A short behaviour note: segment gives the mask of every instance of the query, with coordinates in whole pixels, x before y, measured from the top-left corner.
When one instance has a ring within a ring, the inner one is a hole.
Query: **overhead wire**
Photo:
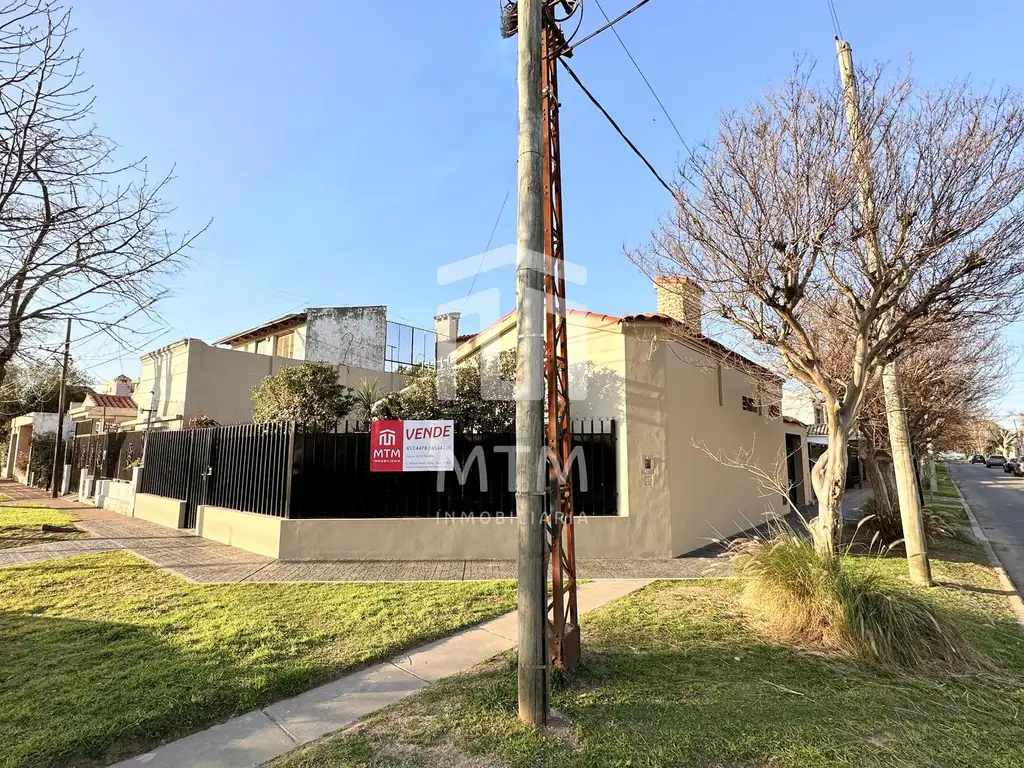
[[[569,75],[588,98],[601,112],[611,125],[630,148],[641,160],[662,186],[675,197],[676,193],[634,143],[629,139],[616,122],[596,98],[583,84],[581,80],[563,58],[558,59]]]
[[[649,2],[651,0],[641,0],[636,5],[621,14],[613,20],[609,21],[603,26],[595,30],[582,38],[574,44],[567,48],[574,49],[606,30],[613,27],[617,23],[625,18]],[[607,15],[605,17],[607,22]]]
[[[840,39],[843,38],[837,12],[833,0],[826,0],[836,37]]]
[[[495,220],[489,237],[471,284],[464,301],[463,306],[464,311],[473,292],[487,253],[490,249],[506,205],[510,195],[511,187],[508,187]]]
[[[611,21],[598,0],[594,0],[600,12],[609,23],[611,31],[614,34],[620,45],[647,86],[685,149],[689,152],[690,149],[673,119],[651,83],[625,44],[614,25]]]

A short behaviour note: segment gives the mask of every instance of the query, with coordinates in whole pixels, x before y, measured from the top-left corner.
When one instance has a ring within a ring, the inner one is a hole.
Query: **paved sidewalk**
[[[8,482],[0,483],[0,491],[13,498],[5,504],[36,503],[71,511],[78,520],[76,525],[92,534],[92,538],[42,543],[0,551],[0,566],[23,565],[91,553],[127,550],[190,581],[199,583],[280,582],[461,581],[517,578],[515,560],[468,561],[464,560],[427,561],[375,560],[343,561],[280,561],[195,536],[191,532],[171,529],[141,520],[80,504],[68,498],[52,500],[44,492]],[[726,576],[729,571],[728,561],[711,548],[692,556],[663,560],[582,559],[578,560],[578,577],[587,580],[624,579],[681,579]]]
[[[857,521],[860,517],[860,508],[872,494],[872,489],[866,482],[859,488],[853,488],[846,490],[843,499],[843,519],[849,521]]]
[[[400,700],[444,677],[470,668],[516,645],[517,613],[513,612],[407,653],[397,658],[346,676],[297,696],[234,718],[224,723],[160,747],[153,751],[116,764],[115,768],[176,768],[187,765],[196,768],[247,768],[260,764],[333,731],[346,727],[376,710]],[[592,610],[646,585],[649,580],[616,580],[588,583],[579,588],[580,613]]]

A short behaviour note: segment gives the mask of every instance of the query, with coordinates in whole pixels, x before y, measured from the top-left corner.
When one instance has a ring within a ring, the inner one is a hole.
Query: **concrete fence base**
[[[131,516],[133,510],[134,488],[132,482],[114,480],[112,481],[103,481],[108,484],[102,502],[102,508],[122,514]]]
[[[287,560],[460,560],[515,559],[517,544],[517,522],[515,518],[419,518],[357,519],[288,519],[210,506],[200,506],[197,511],[197,535],[266,556]],[[673,556],[667,542],[645,544],[631,533],[631,520],[626,517],[586,517],[576,522],[577,555],[589,558],[667,558]]]
[[[171,528],[184,529],[185,511],[185,501],[147,494],[137,493],[135,497],[134,517]]]

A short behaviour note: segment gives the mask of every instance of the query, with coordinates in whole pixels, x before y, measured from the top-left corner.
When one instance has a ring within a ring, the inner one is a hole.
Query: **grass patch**
[[[901,672],[874,663],[812,653],[768,640],[747,624],[740,582],[660,582],[587,615],[583,621],[583,660],[579,670],[551,690],[552,706],[571,720],[569,733],[537,734],[520,725],[516,716],[516,674],[511,654],[469,673],[450,678],[368,718],[360,727],[326,738],[271,763],[274,768],[493,767],[574,766],[708,766],[792,768],[926,766],[930,768],[1016,768],[1024,751],[1024,731],[1019,724],[1024,706],[1024,636],[1014,624],[993,570],[971,562],[935,560],[936,576],[963,586],[920,591],[904,582],[905,562],[896,559],[854,558],[851,567],[908,590],[961,618],[971,643],[986,650],[994,665],[989,671],[960,675],[923,667]]]
[[[5,549],[51,541],[88,537],[87,533],[73,526],[74,519],[69,514],[43,507],[29,506],[0,506],[0,549]],[[71,531],[45,532],[40,529],[44,524],[75,529]]]
[[[305,690],[366,664],[515,608],[515,584],[507,581],[404,584],[191,584],[128,553],[105,553],[0,569],[0,752],[7,766],[104,765],[231,716]]]

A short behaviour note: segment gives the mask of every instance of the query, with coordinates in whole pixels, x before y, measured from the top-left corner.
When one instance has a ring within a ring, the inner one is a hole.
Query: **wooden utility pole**
[[[882,382],[890,441],[906,552],[911,581],[928,585],[932,583],[921,509],[911,451],[911,444],[897,360],[885,362],[882,369]],[[850,136],[852,160],[857,171],[868,261],[871,271],[879,275],[883,266],[877,232],[878,220],[875,204],[868,138],[862,125],[856,81],[850,44],[836,37],[836,46]],[[880,325],[884,334],[889,323],[884,317]]]
[[[66,335],[64,347],[62,371],[59,390],[58,423],[55,441],[55,449],[53,465],[51,476],[51,498],[57,498],[61,479],[59,471],[63,469],[64,457],[64,443],[63,439],[64,413],[66,407],[67,393],[67,379],[68,375],[72,320],[68,317],[66,325]]]
[[[526,724],[536,727],[546,725],[548,713],[546,628],[547,623],[544,512],[544,494],[537,477],[543,450],[544,406],[543,396],[545,323],[542,95],[542,56],[541,45],[543,0],[518,0],[518,110],[519,118],[516,306],[517,316],[516,393],[516,510],[518,526],[518,717]]]

